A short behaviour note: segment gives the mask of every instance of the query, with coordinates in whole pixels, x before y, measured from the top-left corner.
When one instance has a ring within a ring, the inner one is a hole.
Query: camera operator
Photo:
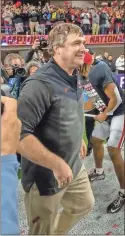
[[[9,91],[15,99],[17,99],[19,95],[20,86],[21,84],[24,80],[26,75],[26,71],[24,67],[24,59],[18,54],[12,53],[7,55],[4,61],[4,72],[7,76],[6,82],[5,83],[8,87]],[[3,86],[2,89],[4,90]]]
[[[28,52],[25,57],[25,62],[27,63],[31,60],[33,59],[38,61],[42,63],[43,64],[45,64],[49,59],[49,54],[47,51],[47,41],[43,38],[39,39],[41,40],[37,39],[35,40],[33,44],[31,49]],[[46,61],[46,56],[44,56],[45,52],[47,52],[48,54],[47,59]]]
[[[27,77],[32,75],[33,74],[40,68],[41,68],[41,63],[36,61],[33,61],[33,60],[29,62],[26,66]]]
[[[17,175],[18,165],[16,154],[15,154],[20,137],[21,125],[21,123],[17,116],[17,104],[16,100],[11,98],[1,96],[1,102],[4,108],[2,113],[1,120],[1,128],[2,126],[1,133],[1,193],[2,191],[1,198],[1,221],[0,234],[12,235],[16,234],[19,235],[20,233],[20,229],[19,227],[17,205],[18,205],[17,200],[17,189],[18,179]]]

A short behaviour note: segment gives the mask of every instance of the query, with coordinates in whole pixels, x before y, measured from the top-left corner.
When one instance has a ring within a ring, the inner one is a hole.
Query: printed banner
[[[35,39],[40,39],[42,37],[46,39],[48,38],[48,35],[2,35],[1,38],[1,46],[21,46],[32,45]],[[123,34],[119,34],[121,35],[87,35],[86,38],[86,44],[90,45],[112,44],[123,44],[125,41],[125,35]]]
[[[120,87],[123,89],[125,89],[125,74],[116,74],[116,78]]]

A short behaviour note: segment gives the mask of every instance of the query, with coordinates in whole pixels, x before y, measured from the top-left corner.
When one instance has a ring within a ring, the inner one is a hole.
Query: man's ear
[[[55,46],[53,47],[54,53],[55,53],[59,55],[60,55],[60,47],[59,46]]]

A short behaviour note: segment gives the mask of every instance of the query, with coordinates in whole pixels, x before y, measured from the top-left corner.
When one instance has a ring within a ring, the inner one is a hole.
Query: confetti
[[[106,235],[112,235],[112,232],[107,232]]]
[[[120,226],[116,224],[115,224],[111,227],[114,228],[118,228]]]

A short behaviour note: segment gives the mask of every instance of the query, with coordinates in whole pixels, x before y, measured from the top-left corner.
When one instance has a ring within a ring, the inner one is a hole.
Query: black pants
[[[84,24],[82,27],[83,32],[86,36],[87,35],[89,34],[90,26],[89,24]]]
[[[88,149],[92,149],[92,145],[91,140],[92,133],[94,129],[95,121],[92,117],[85,117],[85,120],[86,134],[88,142]],[[96,109],[91,110],[93,111],[86,112],[86,114],[91,114],[98,115],[99,113],[100,112]]]

